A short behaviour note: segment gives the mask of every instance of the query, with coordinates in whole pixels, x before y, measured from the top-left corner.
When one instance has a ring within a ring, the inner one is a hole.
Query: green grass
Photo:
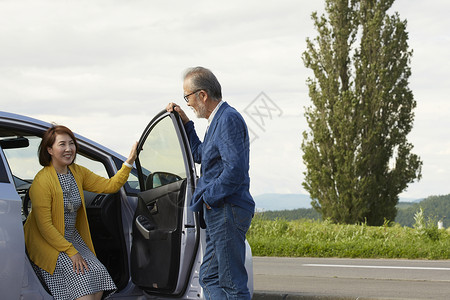
[[[268,220],[256,215],[247,235],[254,256],[314,257],[378,258],[430,259],[450,259],[450,232],[445,230],[438,230],[437,227],[429,226],[420,230],[408,227],[403,227],[399,225],[374,227],[365,225],[337,225],[326,221],[300,220],[287,221],[283,220]]]

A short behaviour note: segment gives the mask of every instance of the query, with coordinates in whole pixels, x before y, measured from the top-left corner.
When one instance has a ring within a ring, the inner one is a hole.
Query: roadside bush
[[[385,222],[383,226],[375,227],[364,224],[356,225],[337,225],[327,221],[303,220],[286,221],[281,219],[273,220],[268,220],[261,218],[256,215],[248,232],[247,238],[252,248],[253,255],[258,256],[320,257],[378,258],[438,259],[450,259],[450,233],[445,230],[439,230],[425,223],[425,230],[419,232],[416,228],[402,227],[398,224]]]
[[[414,223],[414,228],[419,236],[423,238],[428,238],[434,241],[437,241],[441,239],[441,238],[445,238],[445,232],[439,230],[436,224],[437,224],[435,218],[430,218],[426,221],[424,216],[423,209],[421,208],[416,212],[414,216],[415,224]]]

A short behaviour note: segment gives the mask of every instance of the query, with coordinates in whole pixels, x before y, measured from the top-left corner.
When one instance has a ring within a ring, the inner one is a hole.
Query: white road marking
[[[419,270],[435,270],[446,271],[450,271],[450,268],[429,267],[416,267],[396,266],[376,266],[356,265],[343,265],[323,264],[302,264],[302,266],[309,267],[329,267],[350,268],[361,268],[382,269],[398,269]]]

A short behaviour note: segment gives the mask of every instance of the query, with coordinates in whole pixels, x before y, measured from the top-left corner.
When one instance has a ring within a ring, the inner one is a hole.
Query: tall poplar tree
[[[370,225],[381,225],[387,220],[394,221],[396,214],[396,206],[401,192],[416,179],[420,179],[422,162],[419,157],[411,152],[413,145],[407,141],[407,134],[411,131],[416,103],[408,84],[412,51],[408,49],[408,37],[405,20],[401,20],[397,12],[390,16],[387,12],[395,0],[325,0],[325,15],[319,16],[314,12],[312,17],[318,35],[314,40],[307,38],[307,49],[303,54],[303,60],[306,67],[312,70],[314,77],[307,80],[312,105],[307,108],[305,114],[310,130],[303,132],[303,160],[306,166],[305,178],[303,185],[310,195],[313,207],[321,213],[324,219],[329,217],[333,222],[350,224],[364,222]]]

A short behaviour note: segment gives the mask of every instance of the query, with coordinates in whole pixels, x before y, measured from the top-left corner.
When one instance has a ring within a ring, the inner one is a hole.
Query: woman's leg
[[[103,293],[103,291],[100,291],[94,294],[91,294],[83,296],[79,298],[76,299],[79,300],[101,300]]]
[[[101,300],[103,293],[103,291],[100,291],[94,294],[94,299],[97,300]]]
[[[88,294],[90,295],[86,295],[78,298],[75,300],[95,300],[94,295],[95,294]]]

